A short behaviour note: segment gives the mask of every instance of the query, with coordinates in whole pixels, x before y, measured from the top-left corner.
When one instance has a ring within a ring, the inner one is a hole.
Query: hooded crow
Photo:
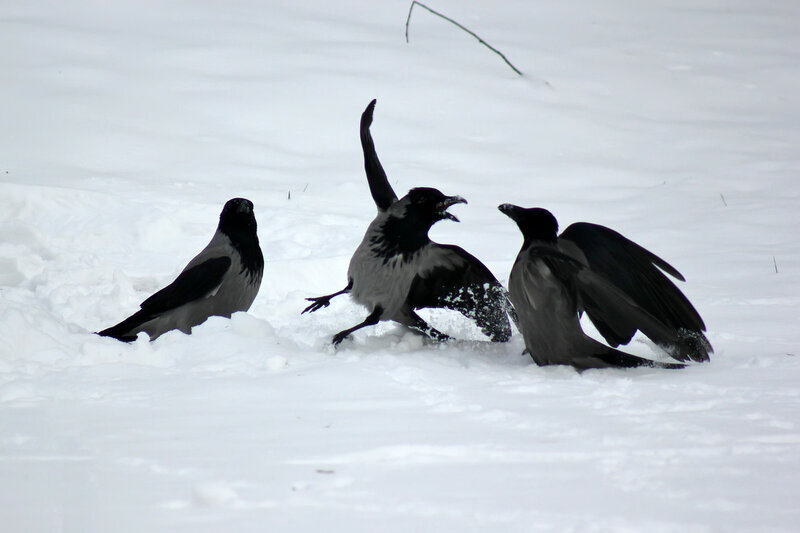
[[[492,341],[505,342],[511,337],[509,314],[516,318],[505,290],[484,264],[460,247],[435,243],[427,235],[433,224],[444,219],[459,221],[447,209],[455,204],[468,202],[459,196],[446,196],[437,189],[424,187],[411,189],[403,198],[397,199],[377,156],[369,129],[376,101],[372,100],[362,115],[360,131],[366,173],[371,193],[379,213],[369,226],[349,265],[347,287],[328,296],[306,299],[312,302],[303,312],[312,312],[329,305],[331,298],[347,292],[358,303],[369,309],[370,313],[364,321],[335,335],[332,344],[337,345],[352,332],[385,320],[393,320],[434,339],[445,340],[449,337],[427,324],[414,310],[422,308],[445,308],[458,311],[475,322]]]
[[[680,290],[663,274],[662,270],[684,282],[683,276],[664,260],[609,228],[587,223],[573,223],[559,237],[557,220],[549,211],[539,208],[527,209],[504,203],[498,209],[516,222],[523,235],[524,242],[512,269],[509,282],[510,297],[520,318],[520,323],[527,350],[538,365],[567,364],[580,369],[591,368],[651,366],[680,368],[684,365],[657,363],[622,352],[598,342],[585,335],[580,326],[580,314],[585,311],[602,336],[614,347],[630,342],[636,331],[640,331],[678,360],[707,361],[713,349],[704,334],[705,326],[700,316]]]
[[[135,341],[138,333],[144,331],[154,340],[165,332],[177,329],[189,335],[193,326],[201,324],[211,316],[221,316],[229,318],[233,312],[248,310],[257,295],[263,275],[264,261],[258,240],[256,222],[251,201],[243,198],[233,198],[226,203],[221,213],[218,227],[209,244],[196,256],[192,259],[181,273],[171,284],[152,295],[140,305],[141,309],[118,324],[102,331],[97,334],[128,342]]]

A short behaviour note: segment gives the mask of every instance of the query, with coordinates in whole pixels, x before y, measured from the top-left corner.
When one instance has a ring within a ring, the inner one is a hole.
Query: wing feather
[[[360,136],[364,158],[365,169],[372,197],[379,210],[384,211],[395,202],[397,201],[397,197],[390,184],[386,174],[378,158],[370,131],[376,100],[372,100],[363,113],[361,118],[360,127]]]
[[[413,309],[426,308],[445,308],[455,310],[475,321],[482,331],[494,341],[505,342],[511,337],[511,329],[508,317],[517,318],[508,298],[508,293],[484,264],[463,249],[457,246],[436,244],[426,259],[425,265],[413,281],[407,302]]]
[[[209,259],[183,271],[171,284],[157,292],[145,300],[141,305],[142,310],[152,315],[156,315],[206,296],[211,293],[219,287],[225,274],[229,269],[232,262],[230,257],[222,256]]]
[[[709,360],[708,353],[714,351],[703,333],[706,327],[699,314],[686,297],[665,274],[666,273],[684,282],[684,277],[671,265],[659,257],[613,230],[599,225],[587,223],[576,223],[569,226],[559,237],[560,242],[568,241],[577,246],[584,255],[591,271],[607,280],[626,296],[626,301],[632,302],[666,327],[672,333],[666,336],[657,334],[655,328],[650,328],[652,335],[646,332],[644,323],[639,322],[636,314],[613,317],[600,306],[589,302],[585,309],[589,317],[606,340],[613,346],[629,342],[638,329],[655,342],[670,350],[676,359],[702,361]]]
[[[601,317],[602,321],[613,328],[621,327],[634,322],[644,334],[651,338],[659,338],[672,342],[677,342],[678,338],[675,330],[664,324],[603,276],[598,274],[578,261],[558,251],[543,247],[533,248],[529,251],[531,257],[541,260],[558,280],[567,287],[569,292],[576,295],[578,307],[585,310],[590,317]]]

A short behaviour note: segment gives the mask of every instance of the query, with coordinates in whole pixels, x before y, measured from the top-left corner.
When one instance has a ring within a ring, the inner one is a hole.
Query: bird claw
[[[314,302],[304,309],[300,314],[304,314],[307,312],[314,312],[322,308],[326,307],[330,305],[330,297],[317,297],[315,298],[306,298],[307,302],[308,301]]]
[[[333,336],[332,343],[334,347],[336,347],[350,334],[346,332],[340,332]]]

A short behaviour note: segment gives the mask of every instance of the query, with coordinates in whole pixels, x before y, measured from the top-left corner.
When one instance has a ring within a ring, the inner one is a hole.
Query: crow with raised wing
[[[613,348],[631,341],[636,331],[640,331],[678,360],[708,361],[712,348],[704,334],[705,324],[689,301],[661,270],[683,281],[681,274],[662,259],[609,228],[589,223],[573,223],[559,237],[557,220],[549,211],[539,208],[527,209],[504,203],[498,209],[517,223],[525,239],[511,271],[509,286],[511,299],[520,318],[520,324],[527,350],[538,365],[564,364],[582,368],[653,366],[679,369],[684,365],[659,363],[628,354]],[[612,348],[590,338],[580,328],[580,316],[584,311]]]
[[[249,309],[258,292],[263,275],[264,261],[258,240],[256,222],[251,201],[243,198],[233,198],[226,203],[221,213],[218,227],[210,242],[185,268],[171,284],[152,295],[140,305],[141,309],[118,324],[102,331],[97,334],[128,342],[135,341],[139,332],[146,332],[152,341],[167,331],[177,329],[189,335],[193,326],[201,324],[211,316],[230,317],[232,313]]]
[[[445,308],[458,311],[475,322],[492,341],[506,342],[512,334],[508,315],[515,317],[507,293],[485,265],[460,247],[435,243],[427,235],[433,224],[444,219],[459,220],[446,210],[453,205],[467,201],[458,196],[446,196],[437,189],[424,187],[411,189],[403,198],[398,199],[389,182],[376,153],[370,131],[375,103],[374,99],[362,114],[360,132],[366,173],[371,193],[378,210],[377,216],[369,226],[349,265],[347,286],[334,294],[307,299],[312,302],[303,312],[312,312],[329,305],[331,298],[347,293],[371,312],[364,321],[335,335],[332,344],[337,345],[352,332],[385,320],[395,321],[431,338],[445,340],[449,337],[427,324],[414,310],[422,308]]]

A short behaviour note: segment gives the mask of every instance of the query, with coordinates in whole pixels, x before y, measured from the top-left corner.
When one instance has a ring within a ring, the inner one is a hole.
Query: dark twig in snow
[[[720,192],[720,196],[723,202],[724,206],[728,207],[727,206],[727,203],[725,199],[723,194],[721,193]]]
[[[288,190],[287,195],[287,200],[291,200],[291,192],[292,191]]]
[[[309,183],[307,183],[304,188],[302,192],[305,193],[309,185]]]
[[[779,273],[775,256],[773,256],[773,260],[775,272],[777,274]]]
[[[516,68],[502,53],[487,43],[475,33],[452,19],[442,14],[415,0],[413,0],[410,7],[405,28],[405,35],[407,43],[409,42],[408,31],[412,12],[415,5],[418,5],[435,15],[436,15],[452,23],[478,40],[482,44],[500,56],[511,69],[515,71],[518,75],[522,76],[524,74]]]

